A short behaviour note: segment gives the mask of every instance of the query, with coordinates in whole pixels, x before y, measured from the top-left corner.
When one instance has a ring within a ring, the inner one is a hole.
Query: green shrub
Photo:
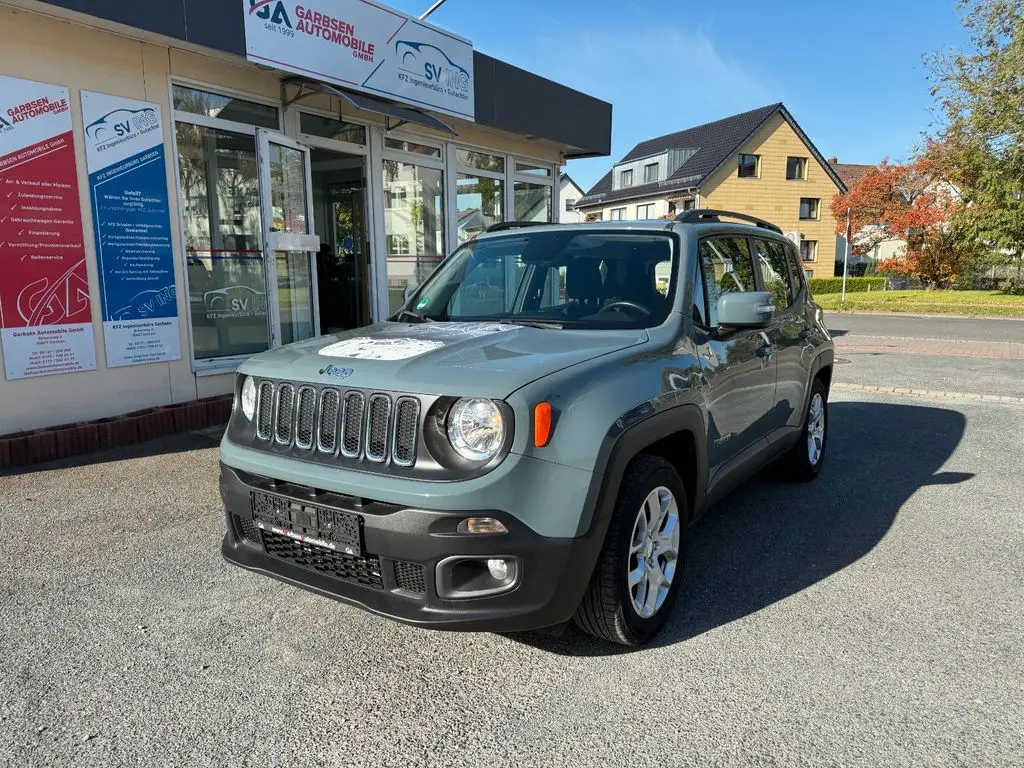
[[[846,292],[857,292],[880,291],[885,289],[886,277],[847,277]],[[843,280],[840,276],[830,278],[809,278],[808,283],[812,295],[841,293]]]
[[[1004,281],[1000,289],[1005,294],[1019,296],[1024,296],[1024,278],[1020,277],[1011,277]]]

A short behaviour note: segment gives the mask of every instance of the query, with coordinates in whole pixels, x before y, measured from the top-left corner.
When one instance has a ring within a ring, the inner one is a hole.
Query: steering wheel
[[[651,311],[646,307],[636,302],[625,300],[617,300],[601,308],[600,312],[612,311],[616,311],[615,308],[620,306],[636,310],[647,316],[651,315]]]

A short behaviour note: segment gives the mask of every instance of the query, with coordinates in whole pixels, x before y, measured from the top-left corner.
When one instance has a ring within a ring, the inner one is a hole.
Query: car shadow
[[[904,503],[922,486],[962,483],[974,475],[939,471],[956,449],[964,434],[966,421],[962,414],[942,408],[869,402],[839,402],[830,404],[830,437],[828,461],[817,481],[809,483],[791,483],[776,479],[770,468],[711,510],[690,529],[682,592],[671,619],[652,645],[675,644],[754,613],[807,588],[859,560],[885,536]],[[570,625],[561,636],[530,633],[510,637],[551,652],[577,656],[618,654],[635,650],[593,639]]]

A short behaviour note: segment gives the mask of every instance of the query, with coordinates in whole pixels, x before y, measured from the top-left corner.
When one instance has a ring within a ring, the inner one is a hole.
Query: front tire
[[[678,595],[683,574],[685,534],[689,511],[685,489],[678,474],[669,462],[659,457],[642,454],[633,459],[623,477],[609,529],[590,584],[574,618],[578,627],[592,636],[627,646],[642,645],[655,636],[668,620]]]

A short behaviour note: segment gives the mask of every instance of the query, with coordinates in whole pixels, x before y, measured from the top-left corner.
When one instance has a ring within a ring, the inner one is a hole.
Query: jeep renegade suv
[[[666,623],[682,585],[686,530],[705,510],[764,465],[778,458],[796,479],[813,479],[821,470],[827,442],[827,401],[835,351],[820,310],[810,297],[796,250],[776,226],[738,214],[698,209],[671,220],[532,226],[505,223],[477,236],[443,262],[389,322],[297,343],[254,356],[239,369],[233,413],[221,446],[221,491],[228,518],[222,553],[232,563],[394,619],[437,629],[515,631],[563,627],[570,619],[595,636],[623,644],[644,644]]]

